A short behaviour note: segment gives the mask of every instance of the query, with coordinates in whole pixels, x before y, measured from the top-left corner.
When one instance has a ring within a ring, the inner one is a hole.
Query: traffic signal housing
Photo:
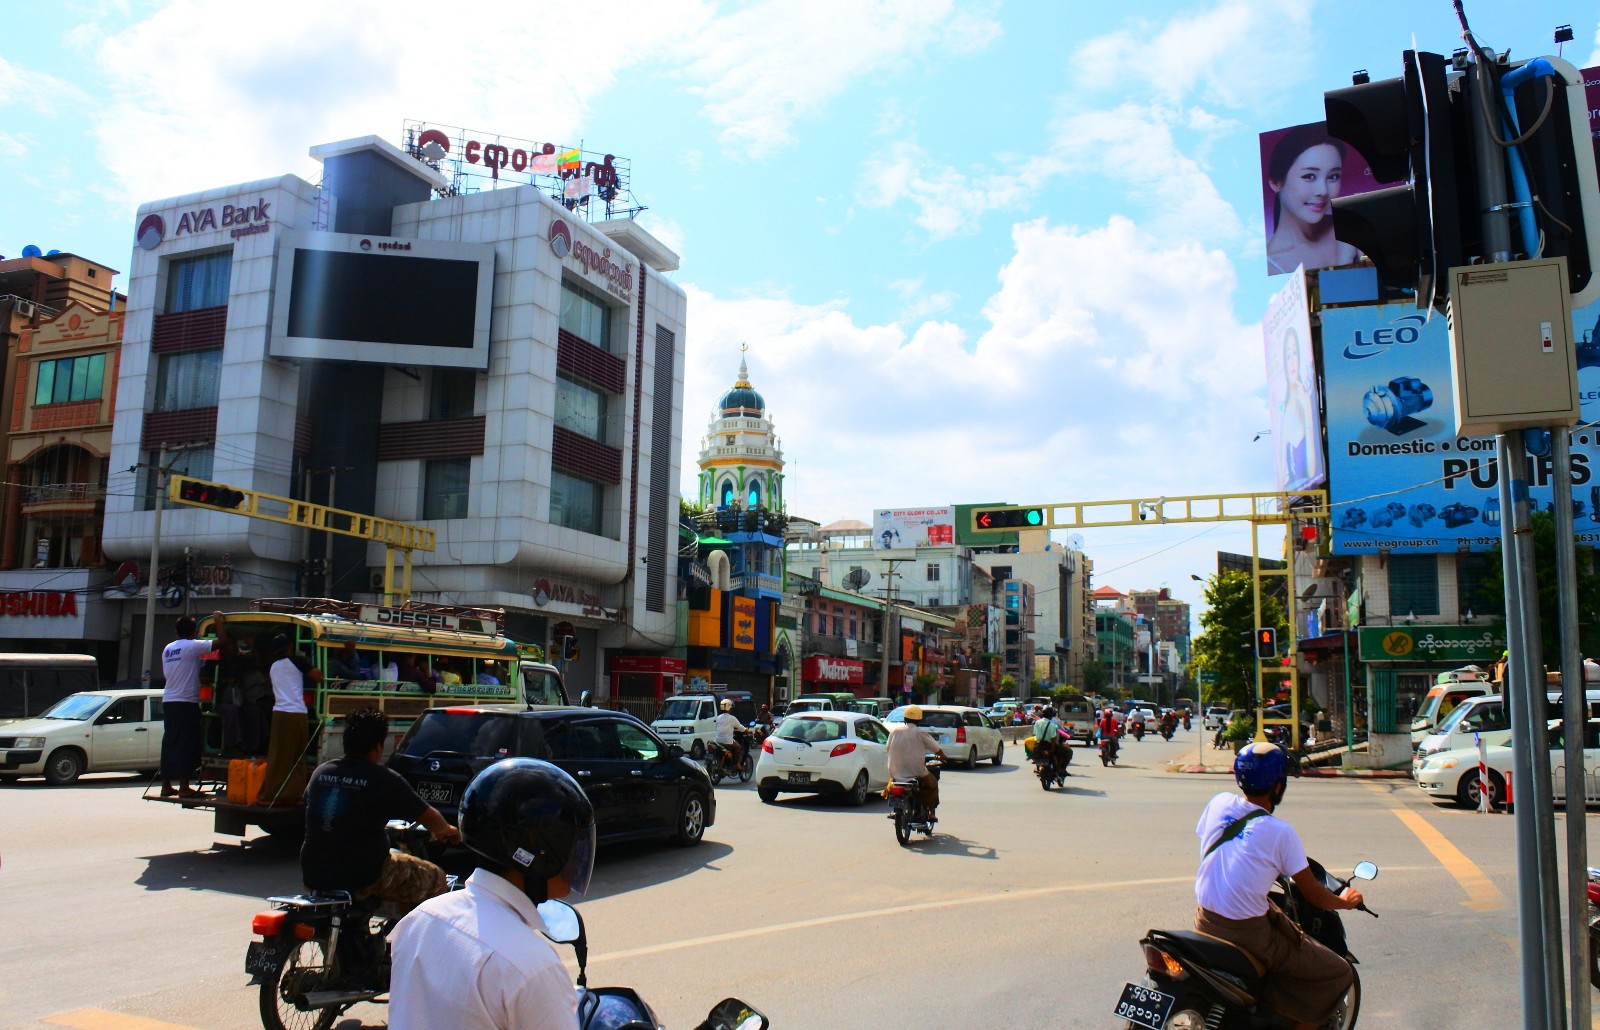
[[[566,635],[561,638],[560,645],[560,656],[563,660],[572,661],[577,660],[580,654],[576,637],[572,635]]]
[[[1476,237],[1474,164],[1468,99],[1450,90],[1446,73],[1447,59],[1437,54],[1406,50],[1402,77],[1361,83],[1323,94],[1328,135],[1349,144],[1365,160],[1377,182],[1401,185],[1332,199],[1334,237],[1361,250],[1375,265],[1381,282],[1392,289],[1414,291],[1418,308],[1445,305],[1449,268],[1467,263],[1463,232]],[[1357,163],[1346,156],[1347,179]]]
[[[1045,513],[1041,507],[1024,508],[978,509],[973,512],[974,528],[980,531],[1025,528],[1043,528],[1045,524]]]
[[[1261,660],[1271,660],[1278,657],[1277,628],[1269,627],[1262,627],[1255,630],[1255,653],[1257,658]]]
[[[235,510],[246,500],[246,493],[223,485],[185,478],[179,485],[177,498],[187,503],[205,506],[223,510]]]
[[[1250,630],[1246,630],[1240,632],[1240,647],[1244,654],[1249,658],[1253,660],[1257,658],[1256,643],[1256,635],[1254,631]]]

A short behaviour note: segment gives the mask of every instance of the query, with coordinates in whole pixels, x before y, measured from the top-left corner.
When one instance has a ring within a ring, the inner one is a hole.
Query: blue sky
[[[1021,503],[1271,489],[1271,454],[1251,437],[1267,426],[1259,317],[1276,284],[1264,277],[1257,132],[1321,118],[1321,95],[1364,67],[1376,78],[1400,74],[1400,52],[1413,45],[1447,54],[1461,43],[1449,0],[1225,0],[1199,3],[945,2],[626,0],[604,4],[439,3],[70,0],[54,5],[8,5],[0,79],[0,255],[34,242],[125,267],[138,202],[289,172],[317,178],[307,147],[372,132],[397,140],[406,117],[626,155],[648,227],[683,255],[676,280],[690,292],[684,485],[714,398],[731,383],[746,339],[752,379],[767,398],[789,459],[789,510],[820,521],[870,517],[871,509],[1006,498]],[[1231,526],[1096,531],[1084,535],[1100,583],[1126,588],[1166,585],[1193,601],[1218,549],[1247,550],[1249,530]],[[1469,0],[1466,10],[1481,41],[1521,58],[1554,52],[1552,29],[1571,22],[1576,36],[1563,55],[1581,67],[1600,64],[1600,27],[1591,4]]]

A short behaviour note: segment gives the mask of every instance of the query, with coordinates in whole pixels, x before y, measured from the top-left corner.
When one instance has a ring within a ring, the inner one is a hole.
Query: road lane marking
[[[1482,870],[1463,853],[1440,831],[1418,814],[1406,809],[1391,806],[1390,811],[1408,828],[1458,882],[1469,898],[1461,904],[1474,910],[1487,911],[1500,907],[1504,902],[1502,895]]]
[[[632,958],[786,932],[896,915],[931,911],[973,905],[1031,899],[1068,893],[1193,883],[1193,874],[1187,876],[1064,885],[1018,890],[925,902],[865,911],[855,911],[686,939],[595,955],[593,961]],[[1413,871],[1423,867],[1397,867],[1390,871]]]
[[[132,1015],[91,1008],[86,1008],[50,1016],[43,1022],[81,1030],[196,1030],[191,1027]]]

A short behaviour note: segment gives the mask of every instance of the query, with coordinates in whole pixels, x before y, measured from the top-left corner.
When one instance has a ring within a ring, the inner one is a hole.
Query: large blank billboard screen
[[[317,232],[283,232],[279,238],[271,353],[280,357],[419,365],[486,368],[494,254],[492,246]]]

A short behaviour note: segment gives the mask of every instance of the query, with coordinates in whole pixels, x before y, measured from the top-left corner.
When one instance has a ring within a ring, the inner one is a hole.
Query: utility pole
[[[893,617],[893,582],[896,564],[904,563],[912,559],[898,559],[887,558],[883,559],[887,569],[885,574],[884,605],[881,648],[882,654],[880,687],[886,696],[891,696],[888,691],[891,662],[891,643],[898,641],[892,637]],[[902,690],[909,688],[910,684],[903,684]]]
[[[166,490],[163,477],[171,471],[166,468],[167,445],[164,441],[160,448],[157,464],[151,468],[151,480],[154,491],[154,517],[147,584],[146,608],[141,665],[143,682],[147,687],[153,680],[154,623],[155,619],[162,515]],[[135,471],[142,466],[137,464],[128,471]]]

